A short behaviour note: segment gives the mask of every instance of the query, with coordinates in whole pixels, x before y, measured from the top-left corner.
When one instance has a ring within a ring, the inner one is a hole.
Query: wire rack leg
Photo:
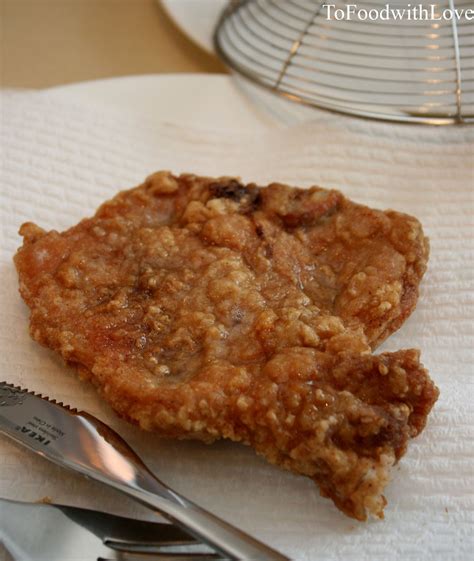
[[[320,13],[325,1],[326,0],[320,0],[319,4],[314,12],[312,16],[302,31],[299,36],[294,42],[286,59],[283,64],[282,68],[276,81],[275,80],[274,89],[278,89],[294,57],[296,56],[304,38],[307,35],[310,28]]]

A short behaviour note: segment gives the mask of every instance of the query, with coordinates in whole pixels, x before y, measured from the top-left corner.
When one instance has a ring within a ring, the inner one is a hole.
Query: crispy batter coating
[[[340,192],[313,187],[307,191],[275,183],[263,188],[231,178],[214,179],[160,172],[149,177],[142,186],[121,193],[101,206],[95,216],[64,232],[46,232],[30,222],[20,228],[25,241],[15,257],[22,295],[31,310],[30,332],[36,341],[57,351],[87,379],[91,381],[120,416],[165,436],[200,439],[209,442],[223,437],[249,444],[271,462],[312,478],[343,512],[362,521],[370,514],[382,517],[385,501],[382,492],[389,479],[390,468],[405,452],[408,440],[422,430],[438,392],[413,349],[373,356],[371,351],[403,323],[416,304],[419,283],[426,268],[429,246],[417,219],[394,211],[378,211],[350,202]]]

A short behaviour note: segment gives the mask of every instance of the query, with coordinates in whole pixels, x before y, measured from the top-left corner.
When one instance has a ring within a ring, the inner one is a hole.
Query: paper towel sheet
[[[467,560],[473,553],[473,343],[473,128],[431,128],[384,124],[322,114],[312,123],[285,130],[236,134],[231,131],[191,129],[170,124],[151,124],[117,114],[51,101],[45,93],[3,95],[1,100],[0,267],[0,377],[90,411],[118,430],[163,480],[193,500],[299,561],[327,560]],[[247,181],[265,182],[275,180],[301,186],[318,185],[337,188],[358,202],[382,208],[389,207],[417,215],[431,239],[431,257],[417,309],[404,326],[385,343],[382,350],[419,346],[423,361],[442,392],[424,433],[411,443],[386,492],[388,503],[385,520],[359,523],[343,516],[328,500],[322,499],[311,481],[270,466],[245,447],[225,441],[208,446],[199,443],[162,441],[122,422],[55,355],[31,341],[27,333],[28,311],[19,296],[12,257],[21,240],[16,233],[21,223],[30,219],[45,228],[64,229],[88,214],[119,189],[139,184],[148,173],[160,169],[211,175],[240,175]],[[114,492],[66,472],[0,438],[0,496],[32,501],[48,495],[55,501],[149,518],[150,513]]]

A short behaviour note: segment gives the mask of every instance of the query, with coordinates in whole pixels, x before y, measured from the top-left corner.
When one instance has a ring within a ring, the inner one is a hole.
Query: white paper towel
[[[153,124],[110,112],[60,103],[43,94],[14,93],[1,97],[0,268],[0,377],[90,411],[118,430],[163,480],[193,500],[297,560],[466,560],[473,554],[473,362],[473,213],[474,207],[473,128],[442,128],[381,124],[321,113],[313,123],[285,130],[249,133],[192,129],[170,124]],[[54,354],[32,342],[27,333],[28,313],[18,294],[12,257],[21,240],[16,233],[21,223],[30,219],[45,228],[65,229],[87,215],[119,189],[136,185],[150,172],[160,169],[211,175],[236,175],[259,182],[277,180],[300,186],[315,184],[338,188],[354,200],[381,208],[391,207],[418,216],[431,240],[431,258],[415,314],[382,347],[387,350],[416,346],[422,349],[422,358],[442,392],[424,433],[412,442],[386,493],[389,502],[385,520],[359,523],[344,517],[328,500],[320,498],[313,482],[270,466],[244,446],[223,442],[208,446],[197,443],[162,441],[122,422]],[[33,501],[47,495],[55,501],[149,518],[150,513],[114,492],[66,472],[0,438],[0,496]]]

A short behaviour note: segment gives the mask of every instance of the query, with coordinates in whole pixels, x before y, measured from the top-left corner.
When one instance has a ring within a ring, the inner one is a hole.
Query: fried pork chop
[[[420,363],[416,349],[373,355],[372,350],[403,323],[416,304],[419,284],[428,260],[428,244],[417,219],[397,212],[373,210],[347,200],[340,192],[315,187],[303,190],[275,183],[262,188],[230,178],[213,179],[159,172],[148,178],[140,187],[122,192],[99,208],[95,216],[64,232],[46,231],[29,222],[20,227],[25,241],[15,257],[22,295],[31,310],[30,332],[36,341],[59,352],[85,378],[91,381],[119,415],[163,436],[200,439],[209,443],[221,437],[251,445],[270,462],[309,477],[348,515],[363,521],[370,514],[382,517],[385,500],[382,494],[392,467],[405,452],[408,440],[421,432],[439,392]]]

